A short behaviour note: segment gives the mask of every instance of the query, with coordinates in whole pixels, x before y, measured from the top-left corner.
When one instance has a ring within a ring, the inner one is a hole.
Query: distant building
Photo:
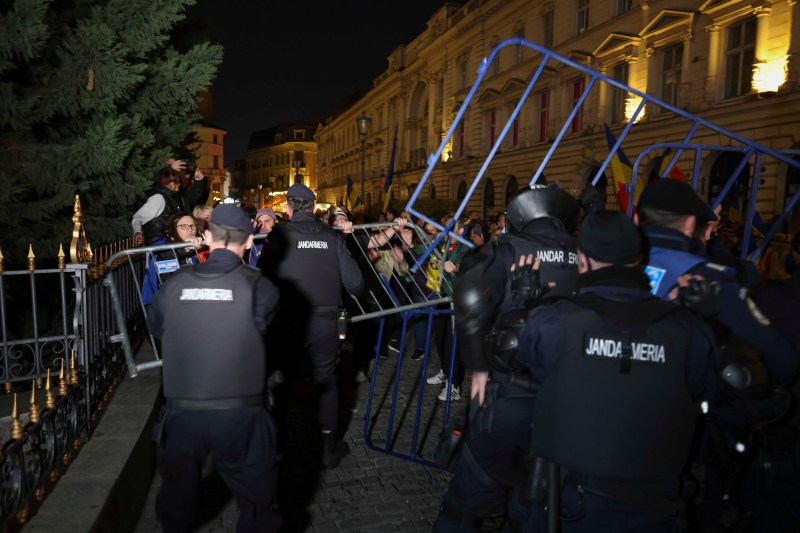
[[[283,123],[270,128],[252,133],[245,157],[244,175],[242,195],[242,204],[258,208],[268,206],[283,210],[282,205],[285,200],[285,192],[292,183],[301,182],[315,191],[318,187],[317,172],[317,143],[314,139],[314,134],[320,122],[318,119],[304,119],[296,121]]]
[[[194,151],[197,158],[196,164],[208,179],[210,190],[208,205],[224,202],[227,185],[226,171],[224,167],[224,144],[223,139],[227,131],[213,124],[213,95],[208,90],[199,104],[199,110],[203,118],[200,126],[193,130],[200,141],[191,147]]]
[[[662,0],[471,0],[465,4],[447,3],[430,17],[426,29],[409,44],[401,44],[388,56],[388,68],[374,79],[373,88],[354,105],[334,115],[316,132],[319,145],[319,196],[322,201],[339,202],[345,196],[348,175],[357,187],[361,177],[361,144],[355,119],[364,111],[373,121],[366,142],[366,205],[382,205],[382,181],[388,169],[395,124],[399,133],[392,197],[405,203],[424,173],[429,155],[438,148],[474,82],[479,64],[504,39],[519,37],[540,44],[615,79],[773,149],[800,148],[800,6],[794,1],[781,2]],[[541,61],[531,48],[511,45],[501,50],[449,142],[423,193],[424,198],[462,199]],[[536,83],[468,206],[486,213],[502,208],[513,193],[528,183],[586,84],[584,76],[552,68]],[[593,91],[561,144],[569,154],[549,162],[546,179],[572,191],[578,192],[608,153],[602,124],[620,125],[638,103],[627,92]],[[800,185],[800,175],[775,162],[762,171],[757,204],[765,218],[781,210]],[[630,157],[638,150],[676,134],[680,119],[648,106],[623,147]],[[742,154],[715,152],[704,157],[698,183],[702,196],[713,199],[741,160]],[[746,197],[751,170],[745,169],[738,186]],[[701,133],[693,142],[717,143],[716,135]]]

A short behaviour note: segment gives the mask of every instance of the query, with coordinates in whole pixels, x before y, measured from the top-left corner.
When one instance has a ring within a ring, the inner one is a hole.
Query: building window
[[[725,58],[725,69],[724,98],[741,96],[751,91],[756,35],[756,20],[753,16],[728,28]]]
[[[464,132],[465,128],[464,123],[464,119],[459,123],[458,130],[458,157],[460,158],[464,156],[465,142],[465,137]]]
[[[519,188],[518,182],[516,177],[512,175],[511,177],[510,175],[506,184],[505,196],[506,200],[506,206],[510,199],[518,192]]]
[[[218,136],[217,134],[213,134],[213,144],[218,144]]]
[[[616,0],[616,14],[619,15],[626,13],[632,9],[632,0]]]
[[[495,76],[499,74],[500,70],[501,53],[498,52],[495,56],[491,64],[489,71],[489,76]],[[492,44],[492,50],[496,46],[496,42]]]
[[[539,95],[539,135],[538,139],[541,143],[547,141],[548,137],[549,108],[550,104],[550,91],[545,91]]]
[[[465,181],[461,180],[457,189],[457,200],[459,203],[465,198],[467,191],[467,186]]]
[[[458,65],[458,89],[463,89],[467,87],[468,80],[467,73],[467,63],[466,59],[462,59],[462,61]]]
[[[519,142],[519,113],[514,119],[511,130],[511,146],[514,147],[518,146]]]
[[[611,111],[611,118],[613,122],[622,122],[626,120],[625,113],[627,92],[614,86],[610,86],[612,92]],[[627,85],[628,83],[629,66],[627,62],[623,62],[614,66],[612,72],[612,77],[614,80]]]
[[[279,133],[275,135],[275,144],[280,144],[282,141],[282,134]]]
[[[585,82],[584,78],[579,78],[571,82],[572,88],[572,97],[571,104],[573,109],[577,106],[585,87]],[[582,116],[583,108],[581,107],[574,116],[572,121],[571,128],[572,133],[576,133],[582,131]]]
[[[493,147],[495,143],[496,139],[496,110],[491,110],[488,115],[489,127],[489,148]]]
[[[489,218],[489,215],[494,214],[495,204],[495,192],[492,178],[488,178],[486,182],[484,189],[483,207],[484,206],[482,218],[486,219]]]
[[[784,197],[784,206],[787,206],[793,197],[800,188],[800,168],[793,166],[788,166],[786,176],[786,181]],[[800,155],[794,155],[792,159],[796,162],[800,162]],[[797,214],[799,207],[795,206],[794,214]]]
[[[305,131],[303,130],[294,130],[294,140],[298,140],[301,141],[305,139]]]
[[[581,34],[588,30],[589,24],[589,0],[576,0],[576,30],[577,34]]]
[[[213,158],[213,168],[215,169],[219,169],[219,157],[218,155],[214,155]]]
[[[523,60],[523,52],[524,46],[518,43],[513,49],[513,59],[512,64],[516,65],[520,64]],[[524,27],[515,31],[514,36],[516,38],[524,39]]]
[[[434,184],[431,184],[429,188],[429,197],[431,200],[435,200],[436,198],[436,189]]]
[[[543,46],[549,49],[553,48],[554,38],[554,11],[550,10],[543,15],[542,20],[543,32],[542,34]]]
[[[681,43],[665,48],[662,52],[662,57],[661,98],[668,103],[677,106],[681,77],[683,50],[683,43]]]

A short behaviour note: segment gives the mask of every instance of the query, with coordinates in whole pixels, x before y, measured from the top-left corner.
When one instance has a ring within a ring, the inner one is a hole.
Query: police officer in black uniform
[[[530,451],[530,425],[536,388],[527,369],[513,361],[515,335],[527,317],[526,301],[512,296],[510,269],[520,256],[532,255],[541,261],[540,278],[545,285],[554,284],[551,294],[568,294],[573,290],[577,276],[577,246],[569,232],[574,224],[579,210],[577,202],[563,189],[533,186],[518,193],[507,205],[508,233],[464,258],[454,293],[455,316],[465,368],[472,371],[471,401],[468,428],[455,469],[455,475],[444,498],[441,510],[433,529],[438,532],[479,530],[484,518],[503,512],[504,495],[512,491],[508,506],[510,527],[520,527],[529,506],[523,494],[528,481],[527,459]]]
[[[561,466],[564,482],[560,512],[562,532],[678,531],[682,510],[679,477],[686,465],[699,413],[695,400],[712,399],[716,393],[713,332],[687,309],[650,295],[648,279],[639,263],[641,253],[639,233],[627,216],[615,211],[590,214],[583,222],[578,238],[579,274],[577,295],[534,310],[520,336],[516,358],[542,385],[535,405],[533,423],[533,447],[535,454]],[[535,506],[527,531],[544,530],[544,508]]]
[[[733,269],[709,261],[707,257],[699,254],[692,239],[698,219],[716,220],[716,216],[687,183],[667,178],[652,181],[643,191],[638,204],[636,216],[644,237],[647,259],[646,272],[650,278],[653,294],[663,299],[674,288],[676,278],[687,273],[698,275],[717,284],[720,289],[719,313],[713,317],[714,322],[728,329],[757,350],[770,370],[775,383],[782,385],[791,384],[797,375],[800,363],[788,340],[772,327],[769,320],[760,310],[750,296],[748,290],[738,282]]]
[[[279,224],[271,234],[269,245],[264,248],[257,265],[268,278],[275,282],[281,292],[281,306],[278,325],[284,341],[302,343],[297,346],[284,344],[282,357],[296,359],[297,349],[305,349],[310,356],[314,372],[314,382],[317,390],[319,410],[318,416],[323,439],[323,465],[334,468],[349,451],[347,444],[337,440],[338,396],[336,367],[339,361],[340,340],[338,333],[342,287],[351,295],[359,295],[364,289],[363,277],[355,261],[348,253],[344,240],[339,238],[331,227],[318,221],[314,215],[315,194],[302,183],[294,183],[287,191],[287,213],[291,217],[288,224]],[[352,223],[346,221],[343,225],[345,231],[352,229]],[[288,361],[284,364],[291,366],[292,362]]]
[[[152,334],[163,342],[163,392],[166,399],[165,415],[161,423],[158,451],[159,470],[163,480],[156,502],[157,516],[166,532],[191,532],[197,514],[202,465],[207,455],[213,454],[217,470],[237,499],[239,509],[238,532],[277,531],[282,521],[271,504],[276,489],[275,459],[275,425],[264,405],[266,356],[262,337],[272,316],[278,297],[278,289],[257,270],[242,264],[243,253],[252,245],[253,228],[245,212],[233,205],[221,205],[214,210],[204,237],[211,252],[206,262],[190,265],[176,273],[155,295],[148,316],[148,325]]]
[[[775,482],[786,476],[788,483],[778,490],[783,496],[800,493],[800,466],[797,462],[797,438],[768,438],[774,428],[763,432],[763,421],[780,418],[785,407],[784,394],[773,394],[772,384],[785,387],[796,381],[800,361],[787,336],[773,325],[769,313],[763,312],[748,287],[742,284],[734,268],[721,265],[710,259],[693,241],[698,221],[715,220],[715,215],[688,184],[670,179],[657,179],[644,189],[637,207],[637,218],[644,236],[648,255],[646,271],[650,278],[653,294],[663,298],[673,287],[677,276],[687,273],[701,276],[718,286],[720,305],[716,312],[705,317],[714,329],[718,345],[725,346],[724,376],[750,375],[743,382],[749,382],[744,389],[738,383],[736,391],[724,386],[720,405],[714,406],[714,414],[725,438],[726,443],[717,443],[711,438],[704,439],[700,452],[700,460],[706,467],[705,491],[697,513],[700,521],[712,523],[727,520],[719,516],[738,512],[734,506],[740,503],[733,496],[737,493],[750,495],[744,506],[756,507],[756,522],[796,523],[796,505],[774,505],[775,497],[762,497],[781,485]],[[749,441],[760,446],[746,446],[765,458],[752,460],[744,492],[737,490],[736,485],[742,481],[737,471],[746,465],[737,463],[749,457],[733,451],[735,444]],[[739,362],[757,366],[744,372],[727,372],[729,362],[738,367]],[[792,434],[797,430],[788,424],[780,433]],[[738,355],[742,350],[753,353],[743,359]],[[773,525],[759,530],[782,529]],[[759,371],[764,364],[769,371]],[[730,354],[737,360],[728,361]]]

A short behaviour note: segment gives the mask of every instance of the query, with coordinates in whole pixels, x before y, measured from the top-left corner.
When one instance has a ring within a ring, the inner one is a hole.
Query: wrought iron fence
[[[71,264],[67,264],[63,248],[59,250],[57,268],[38,268],[33,246],[29,249],[27,269],[6,270],[0,253],[0,380],[4,385],[5,397],[0,397],[0,408],[11,415],[2,419],[2,427],[11,434],[2,442],[0,501],[0,529],[25,522],[41,503],[86,440],[90,438],[116,386],[122,378],[125,364],[121,349],[112,334],[115,322],[110,299],[101,282],[102,275],[118,278],[123,314],[133,342],[140,342],[144,331],[142,319],[137,306],[130,303],[135,294],[132,281],[122,278],[119,264],[105,265],[103,255],[128,244],[123,242],[101,249],[100,254],[94,256],[86,239],[80,202],[76,195],[73,238],[70,247]],[[134,267],[140,276],[143,268],[139,265]]]

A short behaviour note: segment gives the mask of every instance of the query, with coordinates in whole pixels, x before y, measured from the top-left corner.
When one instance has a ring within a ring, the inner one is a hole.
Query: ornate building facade
[[[541,45],[623,83],[773,149],[798,149],[800,142],[800,9],[795,0],[762,1],[718,0],[566,0],[472,0],[463,5],[448,2],[429,18],[426,30],[409,43],[398,45],[388,58],[388,68],[374,79],[373,88],[355,105],[324,123],[316,132],[319,152],[318,196],[321,201],[340,202],[345,197],[348,175],[356,185],[361,177],[361,144],[356,119],[363,111],[373,120],[365,145],[366,205],[382,206],[383,184],[391,155],[395,124],[399,132],[392,196],[405,203],[423,175],[430,155],[436,151],[475,81],[478,66],[500,41],[517,36]],[[503,48],[488,68],[485,78],[453,134],[422,195],[427,198],[462,199],[520,98],[542,57],[528,47],[514,45]],[[586,85],[586,78],[552,68],[531,91],[468,206],[485,212],[502,208],[511,194],[527,184]],[[566,150],[548,163],[545,179],[577,193],[609,152],[602,126],[624,124],[637,102],[631,93],[600,89],[591,93],[562,143]],[[757,205],[765,217],[782,209],[800,185],[800,175],[777,163],[762,170]],[[649,105],[622,147],[631,159],[643,148],[677,134],[680,118]],[[711,200],[742,158],[741,154],[705,154],[697,181],[700,193]],[[717,143],[718,137],[700,132],[693,142]],[[746,168],[740,178],[745,195],[750,174]]]
[[[210,91],[206,91],[198,106],[202,119],[201,124],[193,130],[199,142],[189,147],[194,151],[196,158],[196,166],[207,176],[210,192],[207,204],[212,205],[223,202],[227,194],[226,190],[229,185],[226,171],[224,167],[224,137],[227,131],[213,124],[214,107],[213,100],[213,95]]]
[[[241,192],[243,205],[259,208],[264,207],[271,207],[282,211],[286,191],[291,184],[299,182],[313,189],[317,189],[317,143],[314,139],[314,133],[320,121],[313,119],[284,123],[268,129],[254,132],[251,136],[245,158],[243,190]]]

